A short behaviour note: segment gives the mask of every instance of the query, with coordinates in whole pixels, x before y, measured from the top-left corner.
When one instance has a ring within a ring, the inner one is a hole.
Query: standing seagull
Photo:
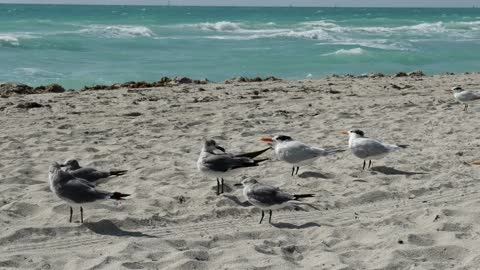
[[[293,195],[282,191],[277,187],[259,183],[254,179],[247,179],[242,181],[243,187],[244,185],[243,193],[246,199],[253,205],[261,209],[262,215],[259,224],[261,224],[263,220],[264,216],[264,210],[269,210],[269,222],[271,224],[272,210],[280,209],[285,207],[292,206],[300,204],[303,204],[310,205],[297,200],[301,198],[312,197],[315,195],[311,194],[303,194]]]
[[[80,166],[77,160],[73,159],[65,161],[63,165],[69,173],[71,173],[74,177],[83,179],[96,184],[103,182],[98,180],[104,180],[111,176],[120,176],[125,174],[128,170],[112,170],[108,172],[106,171],[100,171],[93,168],[84,168]]]
[[[480,91],[476,91],[466,90],[459,86],[455,87],[453,87],[449,90],[454,93],[453,94],[454,98],[458,101],[464,104],[464,108],[463,111],[467,111],[468,109],[469,104],[472,103],[480,101]]]
[[[213,140],[206,140],[203,146],[197,163],[197,167],[199,171],[208,176],[216,177],[217,183],[217,195],[223,193],[224,181],[224,177],[231,175],[239,171],[238,169],[248,167],[258,166],[259,163],[269,159],[260,159],[256,160],[252,159],[271,148],[267,148],[259,151],[235,155],[233,154],[225,153],[225,149],[217,145],[217,143]],[[220,150],[221,152],[215,151]]]
[[[261,140],[265,142],[274,143],[274,148],[277,158],[293,165],[292,170],[292,175],[297,175],[300,167],[299,165],[307,165],[312,163],[318,158],[324,156],[332,155],[339,152],[343,152],[346,150],[337,148],[333,149],[324,149],[311,146],[305,144],[301,142],[293,140],[290,136],[282,135],[277,135],[279,136],[261,138]]]
[[[400,145],[386,144],[376,140],[368,138],[364,136],[364,132],[358,129],[353,129],[349,131],[342,131],[342,134],[349,134],[349,147],[354,155],[359,158],[364,160],[363,165],[364,170],[366,165],[366,160],[370,160],[369,161],[368,169],[373,165],[372,160],[378,160],[384,157],[390,153],[408,147],[408,145]]]
[[[80,205],[87,203],[91,203],[96,201],[110,199],[121,200],[131,194],[125,194],[118,192],[108,192],[96,190],[94,184],[83,179],[77,178],[68,172],[62,171],[61,169],[61,165],[56,162],[49,166],[49,182],[51,191],[59,198],[67,202],[70,206],[70,217],[69,222],[72,222],[73,210],[72,205]],[[81,219],[81,223],[83,223],[83,208],[80,206]]]

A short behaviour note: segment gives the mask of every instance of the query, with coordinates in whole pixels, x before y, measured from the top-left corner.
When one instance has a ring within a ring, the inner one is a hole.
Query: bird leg
[[[299,166],[297,166],[295,175],[297,175],[299,170]]]
[[[366,160],[364,160],[363,164],[363,168],[362,168],[364,171],[366,164]]]
[[[261,220],[260,220],[259,224],[261,224],[263,220],[264,216],[264,211],[262,210]]]
[[[271,225],[272,211],[272,210],[269,210],[269,222]]]
[[[69,221],[71,224],[72,220],[73,212],[73,209],[70,205],[70,217]]]
[[[221,191],[222,195],[224,192],[224,180],[225,179],[221,178]]]
[[[81,217],[81,223],[83,223],[83,209],[81,205],[80,209]]]
[[[220,183],[219,178],[216,178],[217,182],[217,190],[216,194],[219,195],[220,193]]]
[[[291,176],[293,176],[294,175],[295,167],[294,165],[292,168],[292,171]]]
[[[466,111],[467,113],[469,105],[467,104],[465,104],[464,111]]]
[[[369,160],[369,164],[368,167],[369,169],[372,165],[373,168],[373,164],[372,160]]]

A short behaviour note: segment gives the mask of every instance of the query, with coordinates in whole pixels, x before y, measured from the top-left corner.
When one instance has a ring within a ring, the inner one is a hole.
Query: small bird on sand
[[[81,223],[83,223],[83,209],[82,205],[108,199],[119,200],[123,200],[123,198],[131,195],[118,192],[109,192],[96,190],[94,184],[84,179],[78,178],[72,175],[71,173],[61,170],[62,165],[54,161],[49,168],[49,183],[51,191],[59,198],[67,202],[70,206],[70,217],[69,222],[72,222],[73,210],[72,205],[80,205]]]
[[[111,176],[120,176],[126,174],[128,170],[118,170],[102,171],[92,168],[85,168],[80,166],[78,161],[74,159],[69,159],[71,160],[66,160],[64,164],[65,170],[72,174],[75,178],[81,178],[90,182],[97,184],[101,183]]]
[[[465,104],[464,105],[463,111],[467,111],[470,103],[471,104],[480,101],[480,91],[469,90],[465,90],[461,87],[459,86],[455,86],[457,87],[453,87],[449,90],[453,93],[454,98],[461,103]]]
[[[274,144],[275,153],[278,159],[286,162],[293,165],[291,175],[297,175],[300,165],[307,165],[311,164],[320,157],[331,155],[341,152],[345,152],[345,149],[335,148],[330,149],[326,149],[310,146],[301,142],[292,139],[292,137],[285,135],[277,135],[279,136],[261,138],[262,141]]]
[[[258,166],[260,162],[268,160],[267,158],[263,159],[253,159],[271,148],[271,147],[258,151],[240,154],[234,154],[226,153],[224,148],[220,146],[213,140],[206,140],[203,144],[202,149],[197,164],[197,169],[205,175],[215,177],[217,181],[217,195],[223,193],[224,187],[224,177],[232,175],[240,171],[239,169],[250,167]]]
[[[304,204],[309,206],[310,204],[298,201],[298,199],[312,197],[314,197],[314,194],[301,194],[293,195],[282,191],[277,187],[259,183],[254,179],[247,179],[242,181],[242,185],[244,186],[243,193],[246,199],[253,205],[261,209],[262,213],[261,218],[259,224],[261,224],[263,220],[264,216],[264,211],[269,210],[269,223],[271,223],[272,214],[272,210],[275,210],[287,207]]]
[[[354,155],[359,158],[364,160],[363,165],[364,170],[366,165],[366,160],[369,160],[368,168],[374,165],[373,164],[372,160],[378,160],[386,156],[390,153],[408,147],[408,145],[398,145],[388,144],[372,139],[365,137],[364,132],[358,129],[354,129],[347,131],[342,131],[342,134],[349,134],[349,147]]]

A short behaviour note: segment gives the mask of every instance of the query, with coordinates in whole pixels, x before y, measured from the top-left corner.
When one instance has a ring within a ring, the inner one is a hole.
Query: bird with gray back
[[[202,149],[197,164],[197,169],[205,175],[215,177],[217,181],[217,195],[223,193],[224,189],[224,177],[232,175],[238,172],[243,168],[258,166],[260,162],[268,160],[267,158],[263,159],[253,159],[257,156],[272,148],[269,147],[259,151],[237,154],[226,153],[224,148],[220,146],[213,140],[206,140],[203,144]]]
[[[372,160],[377,160],[381,159],[391,153],[408,147],[408,145],[397,145],[384,143],[370,138],[365,137],[364,131],[357,129],[350,130],[341,132],[349,135],[349,147],[354,155],[355,156],[363,160],[363,169],[365,169],[366,164],[366,160],[369,160],[368,168],[373,167],[373,163]]]
[[[469,104],[474,104],[472,103],[480,102],[480,91],[468,90],[466,90],[459,86],[455,86],[457,87],[453,87],[449,90],[452,92],[455,99],[465,105],[464,106],[463,111],[468,111]]]
[[[98,170],[94,168],[85,168],[80,166],[78,161],[74,159],[69,159],[71,160],[66,160],[64,164],[65,170],[72,174],[74,177],[83,179],[93,183],[98,184],[106,181],[109,177],[114,176],[120,176],[126,174],[128,170],[116,170],[104,171]]]
[[[264,216],[264,211],[269,209],[269,223],[271,223],[272,214],[272,210],[304,204],[316,209],[315,207],[308,203],[300,202],[299,199],[303,198],[314,197],[314,194],[290,194],[286,192],[282,191],[277,187],[272,186],[260,183],[254,179],[247,179],[242,181],[243,188],[243,193],[248,202],[257,207],[261,209],[262,213],[261,218],[259,223],[261,224],[263,220]]]
[[[70,217],[69,221],[72,222],[73,210],[72,205],[80,205],[81,223],[83,223],[83,209],[82,205],[99,201],[112,199],[113,200],[123,200],[123,198],[131,195],[118,192],[109,192],[96,190],[93,183],[81,178],[76,177],[67,171],[61,170],[62,165],[54,161],[49,168],[49,183],[51,191],[59,198],[67,202],[70,206]]]

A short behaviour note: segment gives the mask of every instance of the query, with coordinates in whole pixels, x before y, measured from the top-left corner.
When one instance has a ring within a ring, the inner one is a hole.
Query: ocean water
[[[79,88],[86,85],[145,80],[154,81],[163,76],[185,76],[219,81],[236,76],[276,76],[289,79],[318,78],[331,74],[363,74],[373,72],[393,73],[400,71],[422,70],[428,74],[451,72],[480,71],[480,9],[407,9],[359,8],[265,8],[213,7],[113,6],[14,5],[10,4],[0,4],[0,81],[18,81],[34,85],[59,83],[69,88]]]

